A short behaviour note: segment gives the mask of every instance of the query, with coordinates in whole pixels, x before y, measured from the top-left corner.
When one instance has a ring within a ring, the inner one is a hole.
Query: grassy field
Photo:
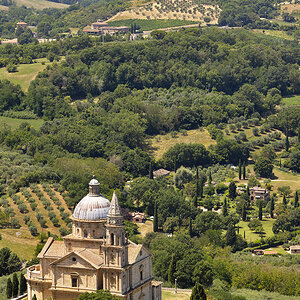
[[[254,29],[253,32],[264,35],[268,35],[279,38],[289,40],[294,40],[294,37],[292,35],[288,35],[286,31],[274,30],[268,30],[258,29]]]
[[[236,296],[243,296],[247,299],[245,300],[296,300],[298,299],[299,300],[300,298],[299,296],[288,296],[279,294],[274,292],[270,292],[263,290],[259,291],[247,289],[231,289],[230,292],[231,293]]]
[[[181,134],[183,133],[178,133],[176,138],[172,138],[170,133],[165,135],[157,135],[154,137],[150,139],[149,144],[152,151],[153,156],[157,159],[162,157],[163,153],[165,152],[171,147],[178,143],[200,143],[208,147],[208,146],[216,143],[215,140],[211,139],[211,138],[207,130],[203,130],[195,129],[196,130],[191,130],[187,131],[187,135],[185,136]]]
[[[140,234],[138,234],[142,237],[143,237],[148,233],[153,232],[153,225],[152,221],[148,220],[144,223],[137,223],[137,225],[139,229],[138,229]]]
[[[15,0],[14,3],[16,3],[17,6],[21,6],[23,5],[27,7],[31,7],[42,10],[42,9],[47,8],[54,8],[63,9],[68,7],[70,6],[66,4],[53,2],[45,0]]]
[[[45,58],[41,58],[43,59],[36,59],[37,63],[29,64],[22,64],[18,66],[18,72],[12,73],[8,73],[6,69],[7,68],[0,68],[0,80],[3,79],[7,79],[14,83],[15,84],[19,84],[24,91],[27,91],[31,81],[34,80],[38,73],[45,69],[48,64],[49,66],[50,62]],[[42,65],[42,63],[43,62],[46,64]]]
[[[259,234],[257,233],[252,232],[249,228],[248,225],[249,222],[240,221],[238,224],[239,228],[239,233],[243,236],[245,230],[245,237],[248,243],[249,242],[253,242],[260,239]],[[272,228],[273,224],[275,220],[273,219],[263,219],[262,223],[265,234],[265,237],[269,237],[273,235]]]
[[[153,20],[133,19],[128,19],[124,20],[119,20],[107,22],[112,26],[126,26],[130,27],[132,23],[133,24],[136,23],[136,25],[140,26],[142,31],[153,30],[163,28],[167,28],[180,26],[192,24],[196,24],[200,23],[195,21],[181,20],[171,20],[165,19]]]
[[[43,125],[44,121],[41,119],[19,119],[0,116],[0,127],[3,126],[4,123],[13,129],[17,129],[22,123],[27,122],[35,129],[37,130]]]
[[[175,292],[166,291],[162,291],[162,299],[165,300],[174,300],[172,299],[189,300],[190,298],[190,293],[187,293],[179,292],[176,294],[173,293]]]
[[[282,102],[284,105],[291,106],[300,106],[300,95],[291,97],[283,98]]]

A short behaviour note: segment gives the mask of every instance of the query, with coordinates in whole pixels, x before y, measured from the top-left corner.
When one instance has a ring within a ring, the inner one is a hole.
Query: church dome
[[[110,208],[110,201],[104,197],[99,193],[99,183],[96,179],[92,179],[89,184],[89,194],[84,197],[76,206],[72,216],[76,219],[80,220],[89,221],[95,221],[103,219],[106,219]]]

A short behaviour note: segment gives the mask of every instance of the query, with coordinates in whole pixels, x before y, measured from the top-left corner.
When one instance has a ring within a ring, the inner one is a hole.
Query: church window
[[[112,232],[111,237],[111,245],[114,245],[114,234]]]
[[[140,279],[142,282],[143,278],[143,271],[141,269],[140,274]]]
[[[73,257],[72,260],[73,261],[75,262],[76,261],[76,257]]]
[[[79,227],[77,230],[77,235],[81,234],[80,233]]]
[[[87,238],[88,235],[87,230],[84,230],[84,238]]]
[[[72,277],[72,287],[78,287],[78,278],[76,277]]]

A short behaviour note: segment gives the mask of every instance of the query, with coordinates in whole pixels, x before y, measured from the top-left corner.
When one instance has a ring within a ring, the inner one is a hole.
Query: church
[[[99,193],[99,183],[96,179],[92,179],[89,184],[89,193],[76,206],[72,216],[72,233],[64,237],[62,241],[54,240],[51,236],[47,241],[38,256],[40,263],[28,268],[26,276],[28,289],[28,296],[29,300],[35,295],[38,300],[54,299],[59,300],[69,300],[78,298],[80,294],[87,292],[95,292],[100,289],[109,290],[111,294],[121,299],[132,300],[161,300],[161,282],[154,281],[152,277],[152,255],[143,245],[138,245],[128,240],[124,228],[123,218],[117,197],[114,192],[111,202]]]

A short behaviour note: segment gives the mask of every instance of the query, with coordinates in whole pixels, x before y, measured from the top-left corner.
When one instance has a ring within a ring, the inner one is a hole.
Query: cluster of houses
[[[273,250],[267,250],[259,249],[255,249],[254,251],[253,249],[253,254],[256,255],[276,255],[278,254],[277,251]],[[291,245],[289,251],[286,251],[293,255],[298,254],[300,254],[300,245]]]

